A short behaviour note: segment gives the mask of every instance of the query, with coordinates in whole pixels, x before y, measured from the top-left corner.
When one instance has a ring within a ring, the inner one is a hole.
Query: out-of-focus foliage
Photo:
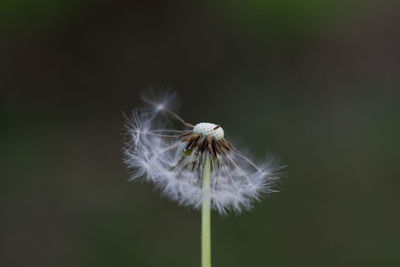
[[[290,33],[303,34],[308,34],[321,30],[321,28],[330,29],[338,24],[351,23],[354,18],[370,9],[377,4],[369,0],[365,1],[353,0],[345,1],[323,0],[306,0],[302,1],[292,0],[277,0],[265,1],[261,0],[239,1],[220,0],[211,2],[213,6],[217,7],[219,11],[226,15],[230,20],[243,30],[255,33],[265,33],[283,35]]]
[[[6,28],[17,29],[23,27],[26,29],[41,31],[45,29],[57,27],[61,23],[66,23],[67,20],[72,19],[69,17],[78,11],[88,2],[84,0],[80,1],[76,0],[2,0],[0,3],[0,28]]]

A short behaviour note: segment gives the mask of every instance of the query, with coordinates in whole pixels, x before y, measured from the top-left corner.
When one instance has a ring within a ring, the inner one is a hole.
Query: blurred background
[[[239,1],[153,1],[1,0],[0,5],[0,163],[2,171],[0,183],[0,266],[79,266],[86,267],[117,266],[200,266],[200,213],[176,206],[163,197],[148,184],[129,183],[127,171],[121,161],[124,121],[122,115],[141,103],[139,95],[150,87],[160,90],[170,88],[179,92],[181,103],[179,113],[189,122],[209,121],[221,124],[232,140],[262,158],[266,151],[276,151],[289,167],[289,177],[280,183],[280,193],[272,195],[256,205],[254,211],[239,216],[221,217],[214,213],[212,222],[213,266],[400,266],[399,160],[400,110],[400,33],[399,1],[374,1],[259,0]]]

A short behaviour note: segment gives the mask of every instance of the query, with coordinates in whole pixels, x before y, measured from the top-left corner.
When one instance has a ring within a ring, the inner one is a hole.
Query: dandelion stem
[[[211,267],[211,207],[210,190],[211,170],[210,161],[210,157],[207,152],[207,154],[205,157],[202,174],[202,186],[203,192],[202,211],[201,234],[201,267]]]

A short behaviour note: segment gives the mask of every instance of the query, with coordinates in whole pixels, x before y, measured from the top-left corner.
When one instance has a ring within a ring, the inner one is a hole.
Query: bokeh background
[[[87,267],[118,266],[200,266],[200,216],[198,212],[179,207],[165,199],[148,184],[127,182],[128,175],[121,161],[124,122],[122,115],[141,103],[139,95],[150,87],[161,90],[170,88],[179,92],[181,102],[179,113],[190,122],[209,121],[220,123],[235,142],[262,158],[266,151],[276,151],[289,167],[289,177],[280,183],[281,192],[268,197],[251,212],[239,216],[221,217],[214,213],[212,222],[214,266],[400,266],[399,190],[400,184],[400,104],[400,21],[398,1],[318,1],[314,0],[226,1],[155,1],[1,0],[0,5],[0,160],[1,169],[0,192],[0,265],[5,267],[28,266],[78,266]]]

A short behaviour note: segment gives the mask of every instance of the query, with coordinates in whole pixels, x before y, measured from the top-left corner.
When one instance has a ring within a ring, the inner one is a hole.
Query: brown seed
[[[207,146],[207,142],[208,143],[206,138],[204,138],[204,140],[202,144],[201,145],[201,151],[204,152]]]
[[[227,150],[223,147],[221,147],[222,153],[225,155],[227,155]]]
[[[230,149],[230,148],[226,140],[224,140],[221,142],[221,146],[225,149],[229,151]]]
[[[220,145],[219,142],[215,142],[215,147],[216,151],[219,155],[222,154],[222,150]]]
[[[190,140],[191,138],[191,136],[187,136],[181,139],[182,142],[186,142]]]
[[[200,139],[201,136],[198,134],[197,133],[194,139],[193,138],[193,143],[194,147],[196,147],[199,139]]]
[[[201,149],[201,147],[206,138],[203,136],[201,136],[197,141],[195,144],[195,146],[199,147],[197,148],[200,149]]]
[[[188,140],[192,141],[196,140],[197,137],[199,137],[199,134],[192,134],[194,135],[190,135],[190,139]]]
[[[215,155],[212,145],[212,140],[210,136],[208,136],[207,141],[207,147],[209,152],[212,156],[216,156]]]
[[[224,139],[230,150],[232,148],[232,144],[228,141],[225,139]]]

